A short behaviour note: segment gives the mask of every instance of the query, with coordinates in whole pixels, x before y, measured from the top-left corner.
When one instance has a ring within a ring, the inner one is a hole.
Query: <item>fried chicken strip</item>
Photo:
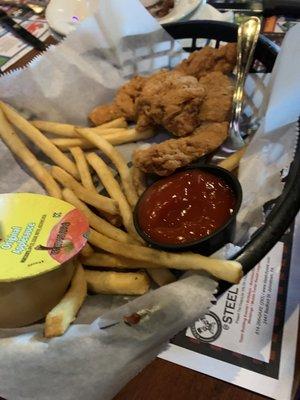
[[[210,72],[219,71],[225,74],[232,72],[236,63],[236,43],[228,43],[228,44],[217,49],[208,46],[201,49],[201,50],[192,52],[188,58],[180,63],[175,69],[184,73],[184,74],[193,76],[198,79]]]
[[[146,128],[145,124],[160,125],[177,136],[184,136],[193,132],[200,123],[199,117],[200,107],[205,95],[205,90],[203,85],[199,83],[195,77],[185,75],[178,71],[169,71],[163,70],[148,78],[144,84],[142,91],[137,101],[138,112],[139,116],[137,124],[137,130],[143,130]]]
[[[110,103],[112,104],[107,104],[98,106],[93,109],[89,115],[88,118],[91,122],[93,125],[97,126],[111,121],[122,116],[122,114],[118,107],[117,107],[115,103]]]
[[[206,75],[213,72],[228,73],[232,71],[236,62],[236,45],[231,43],[217,49],[207,47],[192,53],[187,60],[182,61],[173,71],[163,70],[148,77],[136,76],[122,86],[118,91],[115,99],[112,103],[96,107],[88,116],[93,125],[103,124],[119,117],[123,117],[127,120],[137,122],[137,129],[142,131],[156,125],[161,125],[177,136],[183,136],[189,134],[203,121],[223,122],[229,118],[205,118],[199,117],[199,108],[203,100],[205,91],[215,88],[210,97],[210,102],[213,97],[217,96],[217,84],[213,84],[212,79],[208,82],[202,81]],[[228,105],[227,101],[217,105],[225,105],[225,111],[219,110],[227,116]],[[219,75],[219,84],[224,84],[225,80]]]
[[[199,120],[200,123],[207,122],[221,122],[230,121],[232,106],[233,90],[234,92],[233,84],[230,78],[221,72],[218,71],[209,73],[199,79],[199,83],[205,88],[205,96],[200,109]]]
[[[118,91],[115,99],[115,103],[116,107],[120,110],[121,114],[129,121],[137,121],[137,102],[141,93],[143,89],[144,85],[148,78],[140,76],[136,76],[128,82],[121,87]]]
[[[177,139],[171,139],[158,144],[153,145],[145,149],[137,149],[133,155],[133,162],[135,166],[144,172],[149,173],[154,173],[161,176],[166,176],[170,174],[180,167],[183,167],[196,160],[200,157],[213,151],[221,145],[226,139],[228,132],[228,125],[227,121],[222,123],[212,123],[204,124],[195,130],[194,134],[189,136]]]
[[[125,117],[126,120],[131,121],[136,121],[137,117],[137,109],[136,104],[145,82],[147,78],[139,76],[136,76],[122,86],[120,88],[117,92],[115,100],[110,104],[101,105],[93,109],[89,115],[89,119],[93,125],[100,125],[107,122],[120,117]]]

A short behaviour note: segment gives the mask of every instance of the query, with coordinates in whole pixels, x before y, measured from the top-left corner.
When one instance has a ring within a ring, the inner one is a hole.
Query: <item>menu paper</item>
[[[216,304],[211,307],[208,313],[199,318],[188,328],[176,336],[171,342],[169,348],[161,353],[159,357],[262,394],[278,400],[291,400],[298,330],[300,297],[299,293],[300,277],[299,263],[300,259],[300,214],[294,226],[289,229],[283,237],[256,267],[242,279],[239,285],[235,285],[223,294]]]
[[[209,343],[213,342],[215,346],[221,347],[235,352],[238,346],[238,353],[264,361],[269,361],[271,348],[272,327],[274,322],[276,299],[280,274],[283,249],[283,243],[279,242],[258,265],[245,276],[239,285],[235,285],[229,290],[218,300],[217,305],[212,306],[209,313],[210,317],[201,318],[191,327],[187,329],[186,336],[205,341]],[[257,348],[263,349],[258,355]],[[220,329],[217,329],[219,323],[221,325]]]
[[[0,70],[3,72],[14,64],[33,49],[33,47],[25,42],[23,40],[16,36],[5,28],[0,26]],[[41,19],[41,16],[34,15],[30,12],[25,11],[19,8],[9,6],[3,7],[1,3],[1,7],[18,23],[36,37],[42,41],[49,37],[51,34],[49,27],[45,19]]]

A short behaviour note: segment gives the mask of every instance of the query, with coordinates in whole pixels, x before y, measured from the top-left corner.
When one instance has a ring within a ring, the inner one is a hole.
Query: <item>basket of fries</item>
[[[188,59],[177,65],[174,72],[163,71],[146,78],[137,76],[120,88],[114,101],[106,105],[101,105],[90,111],[89,118],[95,127],[82,127],[70,124],[38,120],[28,121],[6,103],[1,103],[1,138],[15,155],[20,157],[32,174],[44,187],[50,196],[63,199],[82,211],[88,219],[90,225],[89,242],[82,251],[81,261],[88,269],[84,272],[89,292],[128,295],[139,295],[149,291],[150,277],[160,286],[175,281],[175,276],[168,268],[185,270],[199,268],[213,274],[217,278],[237,283],[242,275],[242,265],[244,271],[250,270],[276,242],[292,220],[297,210],[296,206],[283,223],[266,224],[258,236],[250,241],[235,258],[239,261],[214,261],[199,254],[170,254],[147,247],[137,232],[133,222],[132,211],[140,195],[145,190],[147,173],[165,176],[173,173],[179,168],[186,166],[218,148],[225,138],[230,114],[232,88],[228,74],[233,70],[235,63],[235,43],[237,26],[226,23],[202,22],[188,22],[168,25],[164,28],[176,39],[192,39],[191,47],[184,49],[192,53]],[[146,149],[136,150],[133,156],[133,168],[129,168],[117,146],[132,142],[144,141],[153,137],[156,125],[160,125],[180,138],[167,140]],[[270,72],[276,56],[276,48],[265,38],[261,36],[253,64]],[[150,107],[168,107],[168,97],[176,96],[177,91],[186,97],[186,104],[178,108],[175,97],[174,104],[178,109],[171,120],[165,115],[156,115]],[[46,169],[15,133],[14,129],[18,129],[53,162],[50,170]],[[224,168],[234,170],[243,154],[242,149],[218,164]],[[57,332],[47,325],[57,318],[46,319],[45,335],[61,335],[67,328],[62,314],[60,328],[56,321]],[[199,121],[188,108],[191,104],[194,108],[202,95],[203,86],[213,94],[204,99],[204,106],[197,105],[201,113]],[[118,171],[120,182],[109,165],[92,150],[98,149]],[[197,48],[197,40],[204,38],[212,41],[215,47],[207,46],[202,49]],[[226,93],[219,103],[212,103],[212,98],[222,91]],[[186,75],[190,79],[193,92],[184,91]],[[126,269],[140,269],[142,263],[148,272],[124,272]],[[153,96],[156,91],[165,91],[162,101]],[[208,136],[217,138],[208,146],[203,144]],[[193,152],[184,152],[185,145],[194,146]],[[102,194],[97,187],[101,183],[107,195]],[[168,159],[174,150],[173,162],[168,166]],[[273,219],[274,212],[277,216],[276,207],[268,217]],[[129,127],[130,121],[136,121],[138,125]],[[262,240],[265,228],[268,232],[266,239]],[[178,89],[169,79],[178,81]],[[272,226],[277,235],[269,233]],[[78,310],[74,309],[74,316],[67,320],[72,320]],[[94,270],[100,266],[104,271]],[[123,272],[111,268],[122,268]],[[219,48],[221,37],[223,45]],[[201,84],[196,83],[196,76]]]
[[[228,136],[233,90],[233,73],[236,62],[237,25],[207,21],[186,22],[166,25],[164,33],[159,26],[140,36],[134,32],[123,39],[120,25],[113,53],[110,40],[99,51],[90,32],[96,20],[92,19],[57,47],[52,49],[26,69],[13,76],[4,76],[0,85],[2,91],[10,87],[0,102],[0,152],[9,168],[1,183],[3,191],[37,191],[66,202],[83,214],[89,223],[88,242],[76,258],[75,271],[68,290],[57,305],[48,310],[38,328],[37,337],[43,336],[53,343],[52,351],[58,351],[62,339],[74,344],[74,338],[86,329],[93,339],[95,324],[76,332],[76,317],[85,300],[89,304],[90,297],[86,294],[99,295],[99,304],[108,295],[119,296],[142,296],[135,300],[142,310],[124,315],[125,309],[112,315],[112,324],[103,325],[101,329],[117,325],[128,340],[140,340],[139,335],[144,329],[140,321],[145,321],[145,340],[151,339],[151,349],[168,339],[208,307],[218,279],[234,285],[272,248],[296,215],[300,202],[300,187],[297,182],[300,166],[300,146],[296,140],[296,151],[282,192],[261,227],[232,254],[205,255],[195,251],[173,251],[150,245],[138,232],[133,216],[138,200],[147,189],[178,174],[191,174],[185,168],[208,162],[223,171],[223,176],[236,172],[246,148],[225,157],[222,146]],[[200,211],[196,201],[196,214],[189,214],[189,208],[178,211],[171,224],[157,211],[173,201],[174,194],[171,190],[168,201],[147,203],[154,209],[150,221],[155,219],[162,237],[167,231],[180,242],[191,240],[193,222]],[[260,36],[251,72],[271,72],[277,56],[277,49],[269,40]],[[178,297],[171,307],[173,289],[182,296],[187,315],[179,321]],[[105,362],[96,358],[98,339],[96,344],[86,346],[91,362]],[[158,315],[163,326],[155,338],[151,315]],[[209,236],[226,225],[232,211],[231,205],[228,216],[204,235]],[[162,303],[156,306],[151,289],[167,285],[156,292],[164,294]],[[91,307],[89,317],[82,320],[91,322],[99,316],[99,308]],[[190,287],[177,277],[187,271],[196,273],[189,279]],[[186,215],[191,215],[185,238],[176,226],[187,224]],[[124,383],[143,365],[143,361],[127,374],[119,381]],[[50,87],[45,78],[46,69],[51,69],[53,82]],[[58,365],[58,352],[50,361],[49,371]],[[139,326],[130,339],[125,326]],[[120,347],[118,333],[112,329],[113,343]],[[44,391],[49,390],[51,372],[44,383]],[[197,283],[203,286],[203,293],[195,296]],[[31,91],[32,95],[28,100],[18,94]],[[174,40],[182,40],[186,56]],[[81,371],[85,379],[91,379],[95,385],[95,376],[86,377],[86,371]],[[230,180],[224,180],[217,184],[225,188]],[[109,347],[104,333],[99,340]],[[204,185],[208,191],[212,183],[209,179]],[[144,355],[142,344],[137,357]],[[64,388],[62,380],[56,391]],[[5,240],[6,230],[5,223],[2,234]],[[78,360],[85,359],[84,350]],[[194,197],[201,192],[195,189]],[[205,209],[204,218],[210,212]],[[58,391],[53,398],[59,398]],[[182,204],[187,200],[182,196]],[[94,398],[92,393],[86,398]]]

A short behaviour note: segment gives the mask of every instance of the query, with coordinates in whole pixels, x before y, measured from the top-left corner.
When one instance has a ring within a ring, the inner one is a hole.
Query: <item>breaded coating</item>
[[[149,79],[141,76],[137,76],[132,78],[129,82],[123,85],[118,91],[114,102],[122,114],[127,120],[132,121],[137,121],[137,111],[136,104],[139,97],[143,88],[145,81]]]
[[[183,167],[196,160],[202,156],[213,151],[223,143],[227,137],[228,131],[228,125],[227,121],[222,123],[212,123],[204,124],[197,128],[193,135],[177,139],[171,139],[158,144],[153,145],[145,149],[137,149],[133,155],[133,164],[142,171],[148,173],[154,173],[161,176],[166,176],[172,173],[177,169]]]
[[[138,119],[137,129],[141,130],[145,129],[145,121],[153,125],[160,125],[177,136],[184,136],[193,132],[199,124],[199,115],[201,104],[205,95],[204,87],[194,77],[185,75],[178,71],[168,71],[164,70],[157,73],[147,79],[137,102],[139,115],[143,120]]]
[[[229,79],[221,75],[232,71],[236,62],[236,44],[230,43],[218,49],[207,47],[192,53],[187,60],[182,61],[173,71],[163,70],[148,77],[137,76],[133,78],[119,89],[115,99],[112,103],[97,107],[90,113],[89,118],[94,125],[99,125],[119,117],[124,117],[128,121],[136,121],[139,132],[159,124],[176,136],[184,136],[190,134],[204,121],[215,122],[227,121],[230,115],[232,90]],[[210,75],[213,71],[217,75]]]
[[[156,124],[154,124],[150,118],[145,114],[143,110],[141,110],[138,112],[137,125],[136,124],[137,131],[142,132],[148,129],[152,129]]]
[[[199,119],[200,123],[205,122],[222,122],[229,121],[231,116],[233,94],[234,90],[232,82],[230,78],[221,72],[212,72],[199,79],[199,83],[204,87],[206,92],[205,97],[200,109]]]
[[[194,51],[188,58],[180,63],[175,69],[180,71],[187,75],[191,75],[194,76],[198,79],[210,72],[219,71],[225,74],[232,72],[236,63],[236,43],[228,43],[228,44],[217,49],[207,46],[198,51]]]
[[[110,104],[101,105],[94,108],[91,112],[88,117],[92,124],[96,126],[109,122],[113,120],[122,116],[122,113],[114,103],[110,103]]]
[[[148,79],[140,76],[136,76],[122,86],[120,88],[117,92],[115,100],[111,104],[107,104],[96,107],[89,115],[89,119],[92,123],[92,124],[97,126],[110,121],[119,117],[123,117],[129,121],[136,121],[137,119],[136,101],[140,94],[144,83]]]

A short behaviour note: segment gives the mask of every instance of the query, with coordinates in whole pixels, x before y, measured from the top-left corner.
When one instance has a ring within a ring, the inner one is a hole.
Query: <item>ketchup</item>
[[[234,210],[236,202],[236,197],[233,190],[226,181],[218,176],[203,170],[194,169],[177,173],[169,177],[161,179],[148,188],[139,204],[137,214],[140,227],[150,239],[158,243],[165,244],[181,244],[196,241],[211,234],[227,222]]]

